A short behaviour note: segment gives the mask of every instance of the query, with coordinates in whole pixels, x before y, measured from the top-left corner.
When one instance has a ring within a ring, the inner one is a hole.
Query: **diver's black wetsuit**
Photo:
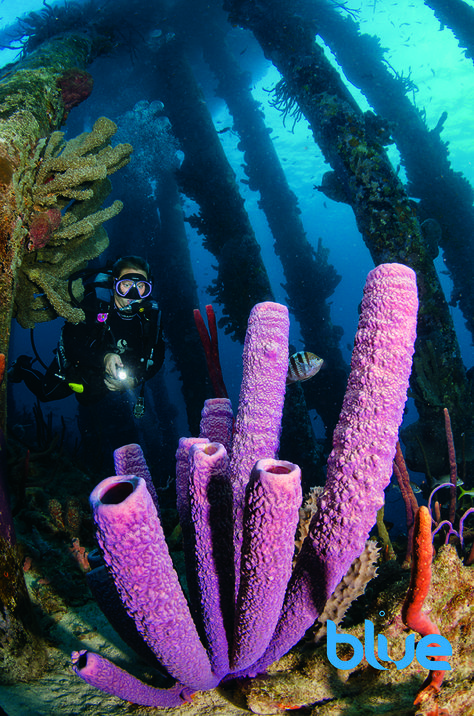
[[[153,300],[142,300],[132,304],[128,310],[118,310],[113,303],[110,307],[98,301],[94,311],[88,307],[85,321],[78,324],[66,323],[63,328],[61,338],[53,361],[44,375],[30,366],[25,356],[21,356],[14,367],[14,382],[24,381],[27,387],[42,401],[50,401],[65,398],[74,392],[79,402],[86,405],[96,402],[109,392],[103,380],[105,376],[104,358],[107,353],[115,353],[120,355],[126,371],[136,385],[153,377],[162,366],[164,358],[164,346],[158,305]],[[71,383],[76,389],[71,388]]]

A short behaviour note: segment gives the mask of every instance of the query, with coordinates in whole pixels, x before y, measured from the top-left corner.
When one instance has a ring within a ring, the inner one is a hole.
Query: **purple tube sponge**
[[[158,500],[152,477],[147,464],[140,444],[132,443],[116,449],[113,454],[114,460],[114,464],[116,475],[134,475],[137,477],[141,477],[145,480],[147,487],[159,514],[159,509]]]
[[[210,442],[216,442],[222,444],[230,456],[231,452],[233,433],[233,425],[234,421],[231,401],[227,398],[213,398],[205,401],[203,409],[201,413],[200,432],[200,436],[208,438]]]
[[[128,612],[134,619],[138,629],[159,660],[173,677],[195,690],[212,688],[219,682],[213,673],[205,650],[201,643],[169,554],[160,522],[154,504],[143,479],[132,476],[106,478],[93,491],[90,499],[97,528],[97,536],[107,564],[113,575],[117,589]]]
[[[229,460],[224,446],[217,443],[210,443],[206,445],[195,444],[190,451],[190,477],[189,484],[191,519],[194,526],[193,535],[193,564],[196,571],[195,577],[202,621],[207,640],[211,663],[214,672],[222,678],[229,672],[229,641],[232,636],[234,597],[234,583],[232,537],[232,492],[228,475]],[[219,529],[214,528],[218,523]]]
[[[236,485],[243,504],[243,495],[252,470],[257,460],[265,458],[275,458],[278,452],[281,427],[281,420],[285,393],[288,368],[288,348],[289,320],[288,311],[285,306],[271,302],[265,302],[255,305],[250,314],[243,352],[243,374],[233,440],[233,455],[231,463],[231,476]]]
[[[288,462],[265,459],[256,463],[246,490],[240,585],[237,604],[232,665],[232,669],[236,671],[251,665],[263,654],[275,629],[283,602],[287,584],[291,574],[294,551],[294,538],[299,519],[299,510],[302,500],[300,467]]]
[[[415,339],[418,303],[415,273],[408,267],[397,264],[382,264],[370,272],[367,278],[352,358],[350,375],[339,420],[333,436],[333,449],[328,460],[327,477],[325,489],[319,501],[318,510],[310,529],[310,538],[321,563],[320,576],[323,580],[321,587],[325,599],[330,596],[354,559],[362,553],[369,531],[375,523],[377,510],[384,504],[384,490],[390,481],[399,428],[402,421],[411,370]],[[345,557],[341,561],[341,547]]]
[[[185,559],[186,577],[193,617],[198,621],[201,613],[199,591],[197,583],[196,559],[194,547],[194,527],[191,520],[191,509],[189,485],[190,477],[190,463],[189,454],[193,445],[207,445],[210,441],[206,438],[198,438],[186,437],[180,439],[176,455],[176,479],[177,509],[182,536]]]
[[[144,685],[102,660],[82,653],[74,657],[76,672],[95,686],[138,703],[163,706],[166,699],[184,698],[183,684],[191,690],[212,688],[221,680],[260,673],[298,642],[321,612],[328,597],[363,548],[388,484],[406,395],[414,345],[417,308],[416,280],[413,270],[395,263],[378,266],[367,278],[348,386],[328,465],[327,483],[291,577],[294,535],[301,498],[298,467],[276,460],[288,361],[288,315],[285,307],[270,303],[257,305],[251,313],[244,352],[244,373],[229,470],[224,447],[202,439],[181,439],[177,454],[177,492],[191,597],[197,626],[206,639],[209,657],[202,645],[169,557],[157,513],[143,479],[135,477],[108,478],[91,495],[100,543],[122,599],[149,646],[178,682],[175,691],[152,695]],[[235,624],[232,629],[234,598],[232,591],[233,578],[238,585]],[[235,509],[230,509],[230,481]],[[230,412],[226,406],[224,419],[229,425]],[[232,512],[235,521],[232,541]]]
[[[382,264],[370,272],[367,278],[352,358],[350,375],[341,413],[333,438],[333,449],[329,457],[326,486],[318,501],[318,509],[310,524],[309,534],[305,540],[290,581],[278,624],[267,651],[248,673],[258,673],[289,650],[304,634],[321,612],[327,600],[356,557],[360,555],[370,530],[375,523],[377,510],[384,504],[384,489],[390,481],[399,427],[402,420],[414,350],[418,302],[415,273],[408,267],[398,264]]]
[[[250,314],[243,352],[243,372],[237,417],[235,423],[230,471],[234,492],[234,543],[236,566],[236,578],[238,587],[240,555],[242,535],[245,489],[255,463],[260,459],[277,457],[281,428],[281,422],[286,386],[286,380],[288,369],[288,350],[289,320],[288,311],[285,306],[271,302],[266,302],[255,305]]]
[[[187,700],[188,689],[179,683],[168,689],[158,689],[145,684],[99,655],[84,650],[72,653],[72,665],[74,672],[89,684],[105,692],[136,704],[158,708],[170,708],[180,706]]]
[[[189,477],[190,473],[189,464],[189,453],[193,445],[198,444],[203,445],[207,444],[211,441],[206,437],[195,438],[191,437],[180,438],[176,456],[176,476],[177,510],[180,523],[185,541],[188,539],[188,534],[191,528],[189,485]]]

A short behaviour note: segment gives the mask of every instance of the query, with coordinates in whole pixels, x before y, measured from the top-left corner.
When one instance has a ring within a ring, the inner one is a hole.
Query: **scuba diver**
[[[73,304],[84,310],[85,320],[79,324],[65,323],[53,361],[44,374],[32,367],[35,359],[25,355],[19,356],[8,372],[9,382],[16,383],[23,381],[40,401],[50,401],[62,399],[74,393],[79,403],[84,406],[92,405],[111,393],[129,392],[139,386],[140,392],[133,411],[135,418],[144,415],[144,383],[154,376],[163,364],[165,348],[162,332],[160,311],[156,302],[150,298],[154,286],[148,262],[139,256],[127,256],[118,259],[109,272],[78,272],[69,279],[69,291]],[[82,279],[84,296],[79,303],[72,290],[73,282]],[[86,280],[94,273],[92,282]]]

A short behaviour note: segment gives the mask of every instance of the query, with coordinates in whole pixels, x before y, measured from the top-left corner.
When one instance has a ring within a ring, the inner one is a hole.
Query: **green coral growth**
[[[15,294],[14,316],[23,327],[27,328],[60,316],[72,322],[78,322],[84,318],[83,312],[71,304],[68,289],[68,279],[71,274],[87,265],[88,261],[100,255],[108,245],[108,238],[102,224],[120,212],[123,205],[118,200],[105,209],[101,206],[112,189],[108,176],[128,163],[132,149],[131,144],[122,144],[112,147],[109,142],[118,127],[110,120],[102,116],[96,121],[92,130],[66,142],[63,132],[53,132],[48,139],[41,139],[36,146],[33,158],[25,161],[14,174],[13,180],[19,219],[14,226],[14,233],[25,242],[26,248],[18,274],[18,285]]]

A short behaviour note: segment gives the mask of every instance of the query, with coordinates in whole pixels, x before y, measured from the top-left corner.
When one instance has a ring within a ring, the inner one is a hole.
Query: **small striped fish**
[[[290,356],[287,376],[286,381],[287,385],[292,383],[306,381],[318,373],[323,364],[324,360],[313,353],[306,351],[300,351]]]

